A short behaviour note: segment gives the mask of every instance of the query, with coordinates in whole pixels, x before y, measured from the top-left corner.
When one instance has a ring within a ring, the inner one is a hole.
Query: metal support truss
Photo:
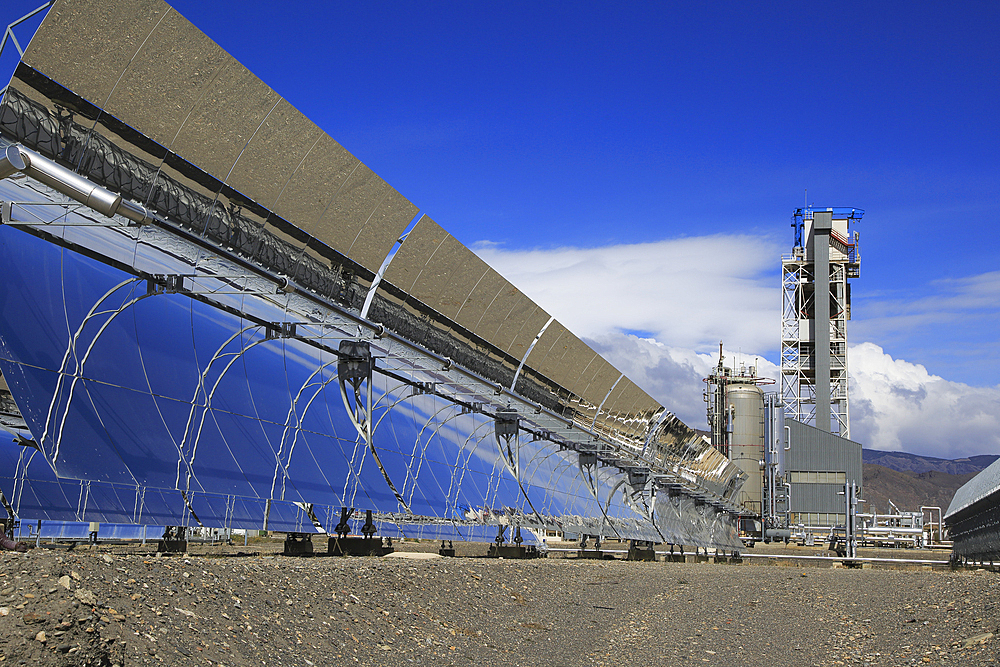
[[[795,252],[782,258],[782,299],[780,396],[786,416],[800,422],[815,426],[817,422],[816,405],[816,327],[827,325],[830,329],[830,410],[832,431],[844,438],[850,438],[849,419],[847,345],[846,323],[849,315],[847,268],[844,262],[830,261],[829,289],[830,309],[829,320],[823,324],[815,319],[815,279],[812,260],[807,260],[803,249],[797,248]]]
[[[23,57],[24,51],[17,38],[13,29],[23,23],[52,6],[55,0],[50,0],[27,14],[16,20],[7,26],[0,43],[0,54],[1,56],[8,41],[9,40],[17,50],[19,57]],[[1,96],[4,90],[0,90]]]
[[[792,220],[795,237],[792,253],[782,258],[781,399],[786,416],[826,430],[828,418],[830,431],[844,438],[850,438],[846,323],[850,318],[850,279],[860,277],[860,253],[857,234],[849,226],[861,220],[865,211],[854,208],[805,208],[795,210]],[[821,402],[825,413],[829,399],[829,415],[817,413],[817,402]]]
[[[522,482],[522,470],[520,460],[520,450],[518,436],[520,430],[519,425],[519,419],[517,411],[509,407],[505,409],[498,409],[495,414],[494,421],[494,432],[498,448],[507,467],[517,483],[522,495],[540,524],[544,525],[544,521],[539,513],[535,508]],[[520,535],[520,527],[517,525],[517,534]]]
[[[372,388],[372,376],[374,365],[369,342],[361,340],[342,340],[339,346],[338,379],[342,399],[353,424],[370,451],[388,486],[404,509],[409,511],[409,506],[392,481],[379,456],[372,435],[372,405],[373,401]],[[352,407],[347,388],[348,383],[351,386],[354,400]],[[362,384],[367,385],[364,393],[365,401],[362,400]]]

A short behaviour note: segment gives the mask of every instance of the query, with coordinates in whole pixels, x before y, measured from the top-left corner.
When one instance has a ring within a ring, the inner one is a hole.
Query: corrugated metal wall
[[[957,491],[945,515],[945,521],[948,527],[949,534],[954,543],[954,556],[965,559],[987,561],[1000,560],[1000,459],[974,477]]]
[[[785,470],[792,472],[820,471],[829,472],[845,472],[847,480],[852,481],[860,487],[862,483],[862,445],[816,428],[787,418],[784,423],[789,429],[789,448],[785,455]],[[845,489],[841,484],[800,483],[791,485],[791,513],[845,513],[844,495],[837,495]]]

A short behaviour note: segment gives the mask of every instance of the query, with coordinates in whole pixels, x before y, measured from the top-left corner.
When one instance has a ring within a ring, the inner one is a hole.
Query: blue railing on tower
[[[804,247],[804,220],[811,220],[815,211],[832,211],[834,219],[847,219],[851,221],[859,221],[864,215],[864,210],[852,207],[809,207],[794,209],[791,225],[794,230],[794,247]],[[850,258],[852,263],[856,263],[856,244],[853,235],[851,239],[855,254]]]

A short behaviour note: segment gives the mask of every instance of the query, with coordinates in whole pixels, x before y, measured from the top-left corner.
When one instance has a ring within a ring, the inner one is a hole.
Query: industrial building
[[[847,521],[846,486],[853,485],[860,498],[862,483],[862,445],[787,417],[777,393],[765,393],[763,387],[773,381],[758,376],[754,367],[743,366],[736,370],[725,366],[720,348],[720,362],[707,380],[706,397],[712,444],[729,457],[748,478],[735,498],[742,508],[740,527],[745,540],[787,538],[793,534],[826,533]]]
[[[793,532],[804,534],[827,532],[854,520],[849,505],[851,497],[860,498],[862,481],[862,446],[850,440],[846,321],[850,320],[850,279],[860,277],[860,256],[857,232],[850,227],[865,215],[861,209],[804,207],[793,213],[794,244],[791,253],[782,256],[782,304],[780,384],[777,393],[765,393],[763,387],[774,382],[758,376],[756,367],[725,367],[721,345],[718,365],[705,383],[712,445],[731,459],[748,478],[736,498],[743,510],[740,525],[745,540],[774,536],[787,537]]]
[[[790,499],[788,504],[790,525],[815,526],[836,526],[845,524],[846,500],[844,494],[845,484],[852,483],[860,490],[862,485],[862,445],[788,418],[785,422],[786,427],[783,465],[787,479]]]

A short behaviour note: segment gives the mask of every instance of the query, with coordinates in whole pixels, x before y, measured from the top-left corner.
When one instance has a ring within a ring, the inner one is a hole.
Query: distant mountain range
[[[863,467],[863,495],[865,511],[875,511],[882,514],[894,513],[890,501],[901,511],[919,511],[922,506],[940,507],[943,512],[947,510],[956,491],[978,473],[969,473],[962,475],[955,475],[932,470],[919,473],[910,471],[902,472],[878,465],[865,463]]]
[[[875,450],[863,448],[863,483],[864,511],[876,511],[883,514],[893,513],[889,500],[901,511],[919,511],[921,506],[941,507],[942,511],[946,511],[956,491],[973,477],[998,459],[1000,455],[981,455],[956,459],[946,459],[912,454],[904,452]],[[710,437],[709,431],[698,431]]]
[[[982,455],[952,460],[911,454],[902,452],[875,450],[865,448],[863,452],[863,463],[879,465],[900,472],[924,473],[932,471],[954,475],[966,475],[970,473],[977,473],[987,467],[1000,457],[996,455]]]
[[[897,452],[863,449],[863,493],[867,511],[875,510],[880,513],[891,513],[890,499],[900,511],[918,511],[921,506],[937,506],[946,511],[957,489],[1000,457],[996,455],[983,455],[951,460]]]

